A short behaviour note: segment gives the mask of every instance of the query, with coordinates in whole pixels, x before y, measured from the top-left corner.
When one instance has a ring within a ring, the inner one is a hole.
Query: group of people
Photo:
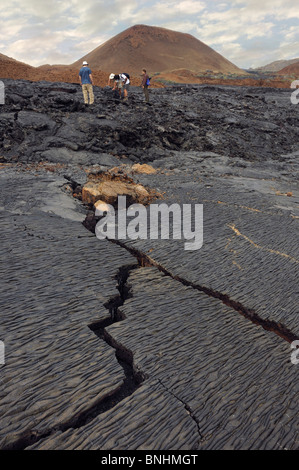
[[[93,79],[91,70],[88,65],[88,62],[84,61],[81,68],[79,72],[79,78],[82,89],[84,99],[84,103],[90,105],[94,103],[93,83]],[[130,85],[130,75],[126,73],[122,73],[118,74],[110,73],[108,81],[108,86],[112,86],[112,91],[118,91],[121,99],[123,91],[123,100],[126,101],[128,100],[128,92]],[[142,71],[142,81],[141,85],[143,89],[146,104],[149,104],[149,92],[148,88],[150,83],[150,79],[145,68]]]

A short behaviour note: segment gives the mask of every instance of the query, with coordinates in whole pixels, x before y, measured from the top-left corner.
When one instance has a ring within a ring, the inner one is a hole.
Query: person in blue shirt
[[[79,78],[81,87],[82,85],[82,90],[85,104],[90,104],[90,105],[94,103],[93,85],[93,81],[91,69],[88,66],[88,64],[85,60],[82,65],[82,67],[79,72]]]

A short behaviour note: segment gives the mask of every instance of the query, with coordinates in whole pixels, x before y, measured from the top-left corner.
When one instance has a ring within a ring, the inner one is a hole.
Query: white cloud
[[[274,50],[277,55],[273,60],[280,59],[280,42],[284,41],[283,31],[287,23],[290,36],[287,32],[288,39],[295,40],[298,35],[298,26],[291,26],[290,21],[291,19],[298,22],[298,9],[294,6],[294,2],[289,0],[265,0],[262,2],[259,0],[235,0],[227,3],[226,9],[219,10],[215,8],[209,10],[200,21],[200,28],[197,37],[221,53],[227,58],[241,67],[247,67],[259,65],[263,65]],[[289,47],[289,54],[291,57],[294,47]]]
[[[27,63],[35,66],[40,65],[40,58],[41,54],[45,59],[47,59],[52,56],[53,58],[59,55],[62,56],[67,56],[67,54],[62,54],[60,50],[59,51],[59,46],[63,40],[64,36],[63,32],[53,32],[48,30],[39,35],[38,40],[32,48],[32,38],[24,39],[20,39],[11,43],[6,50],[6,55],[7,55]],[[49,59],[44,62],[49,63]]]
[[[299,25],[298,8],[293,0],[233,0],[229,1],[209,0],[113,0],[109,2],[105,0],[10,0],[9,4],[0,3],[0,52],[36,66],[45,63],[71,63],[92,50],[111,37],[134,24],[150,24],[161,26],[191,34],[215,49],[237,65],[243,67],[255,64],[263,65],[263,61],[277,54],[273,59],[299,57],[298,40],[298,29]]]
[[[6,20],[1,19],[0,22],[0,40],[5,40],[13,38],[19,35],[19,34],[26,25],[26,21],[23,19],[20,20],[20,22],[16,22],[13,20]]]
[[[298,38],[298,26],[291,26],[289,29],[285,30],[282,32],[284,37],[285,41],[291,41],[297,38]]]
[[[163,21],[164,22],[169,20],[173,18],[182,19],[182,17],[187,17],[198,14],[204,10],[206,6],[205,2],[197,1],[199,0],[167,1],[163,0],[152,4],[151,6],[145,6],[132,15],[131,21],[135,23],[146,23],[151,22],[155,23]]]
[[[249,18],[257,18],[262,19],[268,16],[272,16],[279,20],[293,18],[298,19],[298,8],[293,0],[234,0],[228,3],[233,7],[229,10],[241,11],[245,14],[249,15]]]

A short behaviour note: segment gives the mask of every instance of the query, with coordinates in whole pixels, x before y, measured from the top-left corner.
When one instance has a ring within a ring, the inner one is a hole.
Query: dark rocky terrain
[[[151,90],[151,106],[145,106],[141,89],[131,88],[128,104],[116,100],[109,89],[95,88],[96,104],[90,107],[83,106],[80,86],[70,84],[5,80],[7,103],[0,108],[1,204],[2,299],[0,339],[5,342],[6,364],[0,367],[2,387],[0,393],[0,449],[153,449],[157,450],[244,449],[299,449],[298,384],[299,365],[291,363],[291,342],[299,338],[298,286],[299,282],[299,178],[298,108],[290,102],[291,90],[215,86],[181,87]],[[119,167],[123,175],[163,195],[158,202],[204,205],[204,244],[199,251],[184,251],[183,240],[123,240],[118,243],[98,240],[81,222],[93,219],[93,211],[80,202],[80,190],[90,175],[104,174],[113,167]],[[131,167],[135,162],[151,164],[157,171],[152,174],[136,174]]]
[[[236,159],[258,161],[266,159],[281,160],[281,156],[298,150],[298,110],[290,101],[290,90],[252,88],[203,86],[177,87],[151,90],[152,107],[145,108],[141,88],[131,88],[129,105],[114,99],[110,88],[95,88],[96,103],[90,108],[86,108],[82,102],[82,93],[79,85],[4,80],[6,87],[6,105],[1,107],[0,136],[0,149],[2,161],[31,162],[45,160],[55,163],[76,163],[86,165],[102,163],[104,157],[99,158],[99,152],[119,157],[126,156],[131,161],[152,162],[160,156],[167,157],[174,151],[211,151]],[[114,158],[106,156],[106,162],[115,162]]]

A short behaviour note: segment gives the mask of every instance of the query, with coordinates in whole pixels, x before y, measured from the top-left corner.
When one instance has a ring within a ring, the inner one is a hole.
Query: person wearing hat
[[[116,89],[118,89],[119,91],[119,95],[121,99],[121,88],[119,90],[118,84],[118,75],[113,73],[112,72],[109,76],[107,85],[110,86],[111,86],[113,92],[117,93]]]
[[[109,77],[108,81],[107,86],[111,86],[112,88],[112,84],[114,85],[115,74],[113,73],[112,72],[109,76]]]
[[[120,74],[116,74],[112,73],[109,76],[108,82],[108,86],[112,86],[113,85],[112,91],[117,92],[118,89],[118,91],[120,99],[121,99],[122,93],[123,82],[120,77]]]
[[[128,92],[130,84],[130,80],[129,75],[125,73],[119,74],[110,73],[108,81],[108,86],[112,86],[110,82],[114,82],[114,87],[113,85],[112,91],[114,91],[118,90],[120,98],[121,98],[122,94],[122,89],[123,91],[124,97],[124,101],[128,101]]]
[[[79,78],[81,87],[82,85],[82,90],[85,104],[90,104],[90,105],[94,103],[93,85],[93,81],[91,69],[88,67],[88,63],[85,61],[83,61],[82,67],[79,72]]]

